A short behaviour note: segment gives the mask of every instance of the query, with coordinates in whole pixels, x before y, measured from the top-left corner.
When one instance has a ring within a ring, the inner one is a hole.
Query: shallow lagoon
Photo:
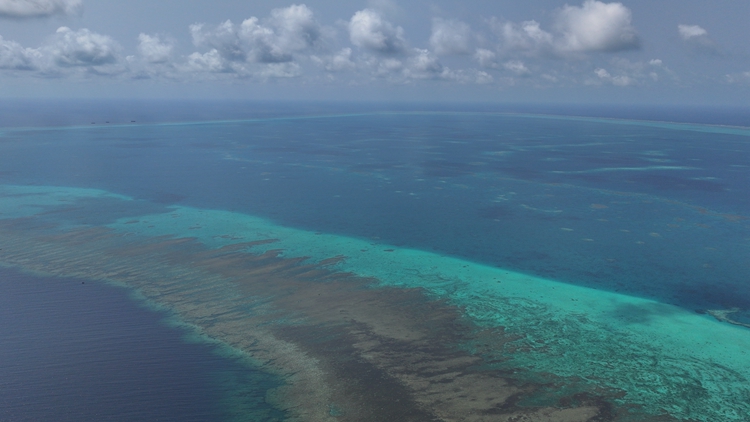
[[[219,122],[4,130],[0,147],[0,229],[3,233],[0,257],[4,265],[31,272],[125,285],[151,306],[159,306],[203,338],[220,342],[246,359],[247,366],[283,380],[285,385],[263,392],[267,402],[295,420],[435,419],[506,420],[523,414],[533,420],[741,420],[747,414],[750,334],[747,327],[749,230],[748,129],[487,113],[411,113],[314,116]]]

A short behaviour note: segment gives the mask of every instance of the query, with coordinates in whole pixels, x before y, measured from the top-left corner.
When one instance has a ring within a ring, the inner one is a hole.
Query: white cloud
[[[352,59],[352,48],[344,48],[332,55],[325,57],[312,56],[313,61],[322,66],[329,72],[337,72],[349,70],[354,70],[357,68],[357,64]]]
[[[541,29],[540,25],[537,21],[530,20],[518,24],[507,22],[500,25],[497,21],[493,21],[496,30],[504,40],[504,45],[505,49],[512,50],[523,51],[535,54],[543,52],[551,49],[554,43],[554,39],[553,35]]]
[[[138,36],[139,40],[138,51],[145,61],[151,63],[165,63],[170,61],[174,46],[172,42],[163,42],[158,35],[151,36],[143,33]]]
[[[183,69],[188,71],[197,72],[205,72],[216,73],[225,72],[230,70],[226,65],[218,50],[214,49],[202,54],[197,52],[190,54],[187,58],[187,62]]]
[[[664,80],[677,82],[679,79],[676,74],[667,67],[661,59],[653,59],[646,61],[630,61],[621,57],[611,58],[608,68],[599,67],[594,70],[595,77],[585,81],[586,84],[593,85],[610,84],[616,86],[643,86]]]
[[[434,18],[432,24],[432,31],[430,39],[430,44],[435,53],[439,55],[468,54],[471,52],[471,45],[472,31],[468,24],[459,21]]]
[[[494,82],[494,78],[489,74],[486,72],[482,71],[478,71],[475,73],[475,77],[474,82],[481,85],[489,84],[493,82]]]
[[[725,75],[725,79],[727,83],[734,84],[739,84],[750,85],[750,71],[746,71],[744,72],[729,74]]]
[[[428,78],[440,77],[443,73],[445,69],[434,54],[425,49],[415,49],[415,53],[409,60],[409,65],[408,69],[410,73],[409,76],[419,78],[421,79]]]
[[[295,52],[304,50],[310,47],[316,46],[320,42],[322,29],[315,19],[312,10],[304,5],[293,5],[286,8],[274,9],[271,13],[270,26],[275,29],[276,37],[276,43],[283,51]]]
[[[687,25],[680,24],[678,27],[678,31],[680,35],[684,40],[688,40],[692,38],[706,36],[708,35],[708,32],[703,28],[697,25]]]
[[[370,56],[365,64],[373,70],[373,75],[393,83],[401,83],[405,84],[423,80],[449,81],[461,84],[487,84],[495,82],[493,76],[484,71],[473,69],[461,69],[455,70],[443,65],[431,50],[414,48],[409,50],[405,60],[392,57],[382,57]]]
[[[383,18],[380,13],[372,9],[365,9],[355,13],[352,17],[348,24],[351,43],[358,47],[378,53],[389,54],[404,52],[406,44],[403,35],[403,29],[392,24]]]
[[[594,0],[587,0],[580,6],[565,6],[556,13],[554,31],[544,30],[538,21],[530,20],[521,23],[501,22],[494,18],[489,21],[494,31],[502,40],[502,49],[508,52],[519,52],[528,56],[565,56],[597,52],[611,52],[639,48],[639,38],[631,22],[631,11],[620,3],[605,3]]]
[[[507,70],[519,76],[528,76],[531,72],[525,65],[523,62],[516,60],[512,60],[504,63],[503,67]]]
[[[0,69],[31,71],[38,76],[63,76],[83,71],[90,74],[109,75],[122,73],[125,69],[120,63],[119,53],[120,47],[112,38],[83,29],[75,31],[67,27],[60,27],[40,48],[26,48],[15,42],[6,40],[0,37]]]
[[[461,82],[481,79],[485,81],[492,77],[483,72],[480,76],[478,71],[466,72],[456,72],[442,65],[436,55],[431,50],[414,48],[407,51],[400,57],[371,55],[367,56],[358,64],[362,69],[370,71],[373,76],[395,83],[407,83],[417,80],[449,80],[455,80]]]
[[[263,65],[255,72],[253,76],[262,79],[291,78],[298,77],[301,75],[301,69],[298,63],[291,62],[285,63],[270,63]]]
[[[490,50],[482,48],[477,48],[474,55],[474,59],[478,62],[481,67],[486,68],[496,68],[497,66],[496,60],[497,54]]]
[[[678,32],[684,41],[694,52],[712,55],[721,55],[720,50],[715,42],[710,38],[707,30],[697,25],[688,25],[680,24],[678,27]]]
[[[639,38],[631,23],[632,16],[630,10],[620,3],[605,3],[594,0],[586,0],[581,7],[567,5],[559,12],[557,24],[563,35],[562,44],[558,47],[563,51],[575,52],[616,51],[638,48],[639,44]]]
[[[637,35],[631,24],[630,11],[619,3],[579,0],[578,6],[564,6],[548,16],[553,24],[548,28],[533,20],[514,23],[489,19],[499,43],[493,45],[465,23],[447,18],[433,18],[428,48],[415,48],[407,44],[403,29],[391,21],[385,11],[373,8],[358,11],[339,24],[348,30],[339,32],[345,44],[333,49],[332,29],[318,23],[312,11],[302,4],[272,10],[267,17],[251,17],[242,21],[191,25],[190,30],[196,49],[179,55],[174,40],[164,35],[140,33],[136,47],[126,57],[113,38],[84,29],[74,30],[63,26],[39,48],[26,48],[18,43],[0,38],[0,68],[2,72],[47,77],[90,77],[97,75],[134,79],[159,78],[180,81],[228,81],[244,79],[262,82],[269,79],[303,77],[310,83],[324,80],[347,80],[354,84],[386,82],[400,84],[448,81],[454,84],[481,84],[541,86],[555,84],[642,85],[665,80],[670,71],[659,59],[629,62],[618,56],[595,55],[589,56],[585,53],[614,51],[637,46]],[[556,61],[553,67],[545,66],[544,57],[572,59],[568,62]],[[707,36],[707,32],[702,33],[693,29],[691,39]],[[445,59],[450,55],[468,55]],[[443,12],[432,10],[439,17]]]
[[[267,63],[280,63],[292,61],[295,54],[314,47],[318,44],[322,31],[320,26],[314,19],[312,11],[304,5],[293,5],[286,8],[273,10],[267,24],[261,23],[257,17],[252,17],[243,21],[240,25],[235,25],[229,20],[207,31],[204,24],[191,24],[190,29],[194,44],[199,47],[207,47],[217,52],[223,60],[232,62]]]
[[[33,70],[37,68],[37,63],[41,55],[41,53],[36,49],[25,48],[16,42],[7,40],[4,40],[2,36],[0,36],[0,69],[17,70]]]
[[[65,67],[77,67],[98,66],[112,64],[118,61],[117,54],[119,47],[111,37],[95,33],[85,29],[74,31],[67,27],[60,27],[53,38],[52,43],[45,48],[49,53],[56,64]]]
[[[377,67],[377,75],[385,77],[402,71],[404,69],[404,65],[402,61],[394,58],[386,58],[379,61],[374,61]]]
[[[603,82],[609,83],[616,86],[629,86],[635,84],[635,80],[629,76],[625,75],[619,75],[615,76],[611,75],[608,71],[602,68],[597,68],[594,72],[597,77]]]
[[[0,17],[23,18],[46,17],[46,16],[75,14],[81,11],[82,5],[82,0],[0,0]]]

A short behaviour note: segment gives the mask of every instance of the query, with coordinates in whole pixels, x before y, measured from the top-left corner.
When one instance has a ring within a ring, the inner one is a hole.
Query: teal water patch
[[[548,119],[574,121],[604,123],[622,125],[630,125],[650,127],[664,129],[689,131],[709,133],[725,134],[745,136],[750,136],[750,128],[738,126],[731,126],[700,124],[639,120],[628,119],[606,118],[575,116],[554,115],[519,113],[500,113],[504,115],[510,115],[518,117],[540,119]]]
[[[0,218],[18,218],[31,216],[47,211],[51,208],[67,206],[86,199],[113,199],[130,201],[131,198],[101,190],[69,187],[0,185]]]
[[[253,246],[252,252],[259,253],[270,250],[282,250],[285,257],[306,257],[317,262],[338,256],[347,257],[334,265],[336,269],[375,279],[376,287],[423,288],[435,297],[444,298],[463,309],[466,315],[478,325],[490,328],[500,327],[521,338],[512,345],[514,349],[500,348],[487,352],[510,360],[497,364],[511,368],[526,368],[529,374],[548,373],[566,377],[576,377],[591,385],[623,390],[622,402],[639,404],[650,413],[659,414],[665,410],[681,419],[742,421],[750,411],[750,330],[719,322],[710,317],[651,300],[562,283],[425,251],[398,247],[368,240],[285,227],[261,218],[233,212],[172,206],[172,212],[124,218],[108,226],[122,233],[193,238],[213,248],[239,243],[274,239],[273,243]],[[66,201],[104,194],[100,191],[61,188],[49,188]],[[22,196],[11,198],[16,205],[22,205]],[[35,209],[30,206],[21,209],[31,212]]]
[[[685,170],[700,170],[700,168],[683,166],[646,166],[644,167],[620,167],[598,168],[588,170],[574,171],[552,171],[552,173],[563,174],[583,174],[590,173],[613,172],[623,172],[644,171],[642,172],[657,170],[670,170],[674,171]]]
[[[224,211],[176,207],[171,213],[139,217],[140,223],[126,225],[124,221],[109,226],[120,231],[155,236],[193,237],[214,248],[236,243],[273,239],[277,242],[253,247],[253,252],[261,253],[268,250],[282,250],[285,257],[305,257],[318,262],[341,254],[347,258],[335,266],[339,270],[377,279],[378,286],[418,287],[461,307],[472,320],[484,327],[505,327],[506,331],[520,335],[526,352],[513,354],[508,366],[527,368],[532,372],[547,372],[566,377],[580,377],[590,383],[626,391],[623,402],[639,403],[652,413],[658,413],[663,409],[678,417],[700,420],[743,420],[750,410],[750,331],[677,307],[649,300],[562,283],[423,251],[396,247],[366,240],[283,227],[261,218]]]

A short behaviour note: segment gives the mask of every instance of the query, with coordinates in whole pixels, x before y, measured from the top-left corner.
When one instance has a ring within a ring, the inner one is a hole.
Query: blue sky
[[[746,105],[750,89],[750,1],[638,0],[616,2],[581,0],[571,2],[551,0],[399,1],[392,0],[348,1],[315,0],[302,3],[267,0],[250,1],[128,0],[0,0],[0,98],[25,97],[231,98],[329,100],[387,100],[703,104]]]

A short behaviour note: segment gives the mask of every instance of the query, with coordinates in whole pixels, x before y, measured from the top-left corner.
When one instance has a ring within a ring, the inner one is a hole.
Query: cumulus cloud
[[[40,58],[41,54],[38,49],[25,48],[16,42],[7,40],[0,36],[0,69],[17,70],[33,70],[37,68],[37,63]]]
[[[496,60],[497,54],[490,50],[482,48],[477,48],[473,57],[478,62],[481,67],[486,68],[496,68],[497,66]]]
[[[397,56],[370,55],[364,57],[358,64],[358,69],[371,72],[373,76],[395,83],[409,83],[416,80],[453,80],[462,82],[466,81],[491,80],[491,76],[483,72],[472,71],[468,72],[456,72],[443,65],[435,54],[427,49],[412,48],[406,51],[401,55]]]
[[[693,38],[707,36],[708,32],[703,28],[697,25],[687,25],[679,24],[678,27],[678,31],[681,37],[685,40],[689,40]]]
[[[597,68],[594,72],[600,81],[604,82],[609,83],[616,86],[627,86],[635,84],[635,80],[629,76],[625,75],[618,75],[614,76],[610,74],[610,72],[605,69],[601,68]]]
[[[337,72],[349,70],[354,70],[357,68],[357,64],[352,59],[352,48],[344,48],[332,55],[324,57],[312,56],[314,62],[324,67],[328,72]]]
[[[367,64],[375,69],[374,75],[394,83],[402,83],[406,84],[421,80],[448,81],[461,84],[487,84],[495,82],[493,76],[484,71],[473,69],[452,69],[442,64],[436,54],[427,49],[412,48],[405,53],[407,59],[391,57],[369,57]]]
[[[512,60],[503,64],[503,67],[507,70],[519,76],[528,76],[531,72],[526,66],[523,62],[516,60]]]
[[[118,66],[120,46],[111,38],[85,29],[75,31],[67,27],[60,27],[46,43],[37,48],[24,47],[13,41],[5,40],[0,36],[0,69],[23,71],[34,71],[40,76],[63,75],[81,69],[89,73],[108,74],[118,73],[124,70]]]
[[[630,63],[613,56],[599,55],[592,57],[593,65],[586,58],[589,53],[618,51],[638,47],[638,36],[632,25],[630,11],[620,3],[606,3],[596,0],[582,0],[575,6],[565,6],[551,13],[549,27],[534,20],[515,22],[489,21],[499,43],[492,45],[464,22],[446,18],[434,18],[427,48],[409,46],[404,36],[404,29],[390,21],[387,12],[373,5],[355,13],[341,26],[347,30],[341,34],[352,43],[333,49],[332,29],[318,23],[311,9],[301,4],[272,10],[266,17],[253,17],[237,22],[197,23],[188,27],[195,47],[189,54],[178,54],[174,40],[164,35],[140,33],[136,48],[127,56],[121,55],[122,48],[110,37],[84,29],[61,28],[38,48],[27,48],[13,41],[0,38],[0,69],[7,73],[54,77],[105,75],[134,79],[157,78],[191,81],[252,79],[258,81],[307,75],[310,81],[321,81],[320,77],[331,79],[346,79],[349,73],[354,84],[380,80],[395,83],[425,83],[420,81],[449,81],[453,83],[495,83],[499,85],[554,83],[558,82],[621,86],[644,85],[669,74],[667,67],[659,60]],[[677,29],[686,43],[709,36],[703,28],[684,25]],[[540,58],[544,57],[575,59],[556,67],[556,73],[546,73]],[[444,58],[452,55],[467,55],[463,58]],[[731,77],[740,81],[740,74]]]
[[[298,63],[290,62],[285,63],[270,63],[260,67],[257,72],[253,76],[262,79],[292,78],[301,76],[301,68]]]
[[[202,53],[194,52],[187,57],[187,61],[183,69],[184,70],[194,72],[207,72],[216,73],[230,71],[230,69],[222,58],[220,53],[215,49],[213,49],[208,52]]]
[[[678,27],[678,32],[680,36],[689,47],[695,52],[702,53],[706,53],[714,55],[720,54],[719,48],[714,41],[710,38],[707,30],[697,25],[688,25],[680,24]]]
[[[276,37],[276,42],[281,49],[293,52],[300,51],[318,44],[321,38],[322,29],[315,19],[312,11],[306,5],[293,5],[287,8],[275,9],[271,12],[270,26],[275,29]]]
[[[425,78],[432,78],[444,76],[443,73],[446,70],[433,53],[425,49],[415,49],[415,53],[409,60],[409,64],[408,71],[411,72],[409,76],[422,79]]]
[[[174,46],[172,42],[168,42],[162,41],[158,35],[151,36],[143,33],[141,33],[138,38],[139,40],[138,51],[145,61],[149,63],[167,63],[171,58]]]
[[[504,47],[510,50],[523,51],[535,54],[547,51],[552,49],[555,42],[552,34],[543,30],[538,22],[532,20],[526,21],[519,24],[508,22],[501,24],[494,20],[496,30],[504,41]]]
[[[563,51],[580,52],[603,51],[617,51],[639,48],[639,39],[637,33],[631,24],[632,16],[630,10],[620,3],[605,3],[594,0],[586,0],[581,7],[565,6],[560,12],[558,19],[558,26],[563,35],[563,41],[560,47]]]
[[[117,62],[117,52],[120,48],[115,41],[110,37],[92,32],[87,29],[82,29],[74,31],[67,27],[60,27],[56,32],[51,44],[46,47],[55,63],[63,67],[92,66],[98,66],[110,64]]]
[[[596,68],[593,73],[595,77],[588,79],[585,83],[591,85],[597,85],[608,84],[621,87],[638,85],[641,86],[662,80],[664,77],[676,81],[679,79],[660,59],[653,59],[646,61],[630,61],[624,58],[619,57],[611,59],[608,68],[600,67]]]
[[[488,73],[483,71],[476,71],[474,74],[474,83],[482,85],[489,84],[493,82],[494,82],[494,78]]]
[[[376,67],[376,72],[374,73],[378,76],[387,78],[392,79],[396,75],[400,75],[404,68],[405,68],[404,64],[401,60],[393,58],[387,58],[380,60],[372,59],[368,61],[368,65]]]
[[[65,15],[79,13],[82,7],[82,0],[0,0],[0,17],[21,18],[26,18],[45,17],[55,15]]]
[[[313,11],[304,5],[292,5],[288,7],[274,9],[267,18],[250,17],[235,25],[230,19],[213,27],[202,23],[191,24],[189,28],[195,46],[206,50],[190,53],[182,62],[178,62],[168,67],[188,77],[217,79],[228,78],[247,78],[261,80],[298,77],[302,74],[302,67],[297,61],[308,57],[314,62],[324,66],[329,65],[331,69],[341,65],[343,57],[315,56],[307,56],[313,52],[325,52],[324,41],[329,35],[329,29],[320,25],[315,18]],[[146,36],[141,38],[140,54],[152,63],[173,63],[171,56],[173,45],[158,38]]]
[[[230,62],[271,63],[280,63],[293,61],[294,54],[316,46],[321,38],[321,27],[315,20],[312,11],[304,5],[294,5],[281,9],[274,9],[266,23],[261,23],[257,17],[252,17],[243,21],[240,25],[236,25],[229,20],[209,30],[204,24],[191,24],[190,29],[194,44],[199,47],[207,47],[223,60]]]
[[[383,18],[380,13],[372,9],[365,9],[355,13],[349,21],[348,26],[350,36],[350,40],[353,45],[371,51],[384,54],[391,54],[404,52],[406,48],[406,43],[403,34],[403,30],[400,26],[395,26]]]
[[[546,55],[565,56],[573,54],[600,52],[613,52],[638,48],[640,44],[638,35],[632,24],[632,15],[629,9],[620,3],[605,3],[595,0],[587,0],[580,6],[565,6],[556,13],[553,31],[544,30],[538,21],[531,20],[520,23],[506,22],[502,23],[495,19],[490,21],[493,28],[503,41],[503,49],[510,51],[521,52],[528,55]]]
[[[432,31],[430,39],[430,45],[435,53],[439,55],[454,55],[469,54],[471,51],[470,43],[471,45],[472,31],[468,24],[459,21],[434,18],[432,24]]]

